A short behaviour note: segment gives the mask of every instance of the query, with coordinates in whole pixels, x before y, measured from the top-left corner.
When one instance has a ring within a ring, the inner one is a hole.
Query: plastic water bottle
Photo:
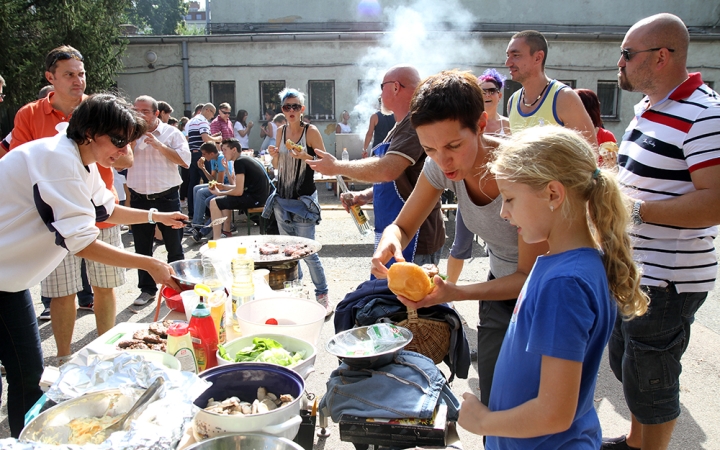
[[[236,314],[237,308],[241,305],[253,300],[254,298],[254,286],[253,281],[254,263],[252,259],[247,256],[247,251],[245,247],[239,247],[237,256],[232,260],[231,265],[233,276],[233,280],[231,292],[231,315],[233,327],[236,331],[240,332],[239,326]]]
[[[343,148],[342,155],[341,157],[343,161],[349,161],[349,154],[347,150],[347,148]]]
[[[362,209],[360,205],[352,205],[350,209],[351,216],[362,236],[371,233],[371,228],[367,217]],[[337,178],[338,185],[342,193],[341,195],[349,194],[349,191],[341,175],[339,175],[335,178]]]
[[[203,284],[209,287],[213,291],[223,288],[223,285],[217,273],[217,271],[214,265],[214,260],[217,253],[217,242],[213,240],[209,241],[207,250],[202,254],[201,258],[203,269]]]

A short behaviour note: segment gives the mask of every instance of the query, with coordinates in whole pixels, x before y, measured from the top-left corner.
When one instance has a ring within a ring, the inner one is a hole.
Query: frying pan
[[[257,263],[280,263],[299,260],[318,252],[323,246],[317,241],[305,238],[285,235],[254,235],[252,236],[241,236],[221,239],[217,241],[217,251],[224,257],[230,259],[237,255],[237,248],[246,246],[248,255]],[[301,257],[284,256],[284,251],[285,247],[291,245],[306,245],[307,254]],[[272,255],[261,255],[258,249],[266,243],[270,243],[279,247],[279,253]],[[200,253],[204,254],[208,248],[207,243],[200,248]]]

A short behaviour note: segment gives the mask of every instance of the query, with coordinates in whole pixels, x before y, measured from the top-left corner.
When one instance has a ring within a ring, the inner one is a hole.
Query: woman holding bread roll
[[[278,128],[276,139],[277,146],[269,145],[268,151],[272,158],[272,165],[278,172],[277,191],[268,198],[263,216],[268,219],[271,214],[275,214],[280,234],[315,239],[315,228],[320,220],[320,209],[314,179],[314,170],[306,164],[306,160],[315,158],[315,149],[325,150],[321,134],[316,126],[302,122],[302,114],[305,110],[305,95],[294,89],[287,88],[279,93],[283,112],[287,120],[286,124]],[[313,254],[304,259],[308,267],[315,289],[316,300],[326,308],[326,316],[332,315],[334,309],[328,299],[328,288],[323,267],[318,254]],[[298,266],[299,277],[303,273]]]
[[[372,273],[379,278],[384,278],[389,270],[383,265],[393,257],[404,262],[401,251],[431,211],[432,207],[445,189],[452,189],[458,197],[458,207],[469,230],[483,239],[487,244],[490,267],[487,281],[459,286],[434,276],[435,286],[429,295],[417,303],[400,298],[410,308],[419,308],[458,300],[479,300],[478,347],[478,371],[482,402],[487,406],[496,361],[519,293],[538,255],[548,251],[545,243],[529,245],[520,239],[516,228],[500,217],[502,201],[495,178],[486,168],[499,141],[483,135],[488,119],[484,109],[484,99],[482,90],[473,74],[454,70],[442,72],[423,81],[416,91],[411,104],[411,121],[428,156],[422,173],[412,193],[394,223],[385,229],[372,261]]]

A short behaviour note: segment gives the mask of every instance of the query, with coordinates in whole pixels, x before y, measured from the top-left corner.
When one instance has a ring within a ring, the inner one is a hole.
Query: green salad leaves
[[[285,366],[291,366],[304,359],[305,355],[305,351],[294,352],[290,352],[284,348],[280,343],[272,339],[259,337],[253,339],[253,345],[243,348],[235,354],[234,362],[265,362]],[[221,357],[226,360],[233,361],[232,356],[228,354],[226,350],[222,345],[218,345],[218,349]]]

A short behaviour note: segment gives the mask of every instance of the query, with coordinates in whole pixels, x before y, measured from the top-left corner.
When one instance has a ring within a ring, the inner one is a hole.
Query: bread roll
[[[434,286],[431,279],[421,267],[413,263],[403,262],[396,262],[390,267],[387,275],[388,279],[388,287],[394,293],[416,302],[421,300],[431,292]]]

